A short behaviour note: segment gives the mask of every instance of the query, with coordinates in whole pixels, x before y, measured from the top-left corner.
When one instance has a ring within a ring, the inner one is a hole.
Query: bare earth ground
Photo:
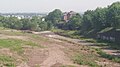
[[[27,41],[32,41],[36,42],[41,45],[47,47],[45,48],[32,47],[28,46],[23,46],[24,50],[24,57],[26,57],[28,61],[26,62],[24,61],[17,65],[19,66],[16,67],[33,67],[37,66],[44,67],[49,67],[53,66],[51,67],[56,67],[57,64],[58,66],[58,67],[62,65],[73,65],[78,67],[81,65],[74,64],[68,56],[67,58],[67,56],[64,52],[63,50],[65,47],[61,45],[56,44],[59,43],[58,40],[57,40],[50,38],[49,41],[44,41],[38,40],[25,36],[12,36],[8,35],[0,34],[0,38],[3,39],[11,38],[15,39],[19,39]],[[14,52],[13,54],[9,49],[4,48],[0,50],[0,52],[2,52],[6,54],[14,56]],[[18,56],[17,56],[15,57],[20,57]],[[20,59],[21,58],[17,59],[20,60]]]
[[[33,34],[40,35],[43,39],[46,38],[47,38],[47,40],[43,40],[38,38],[34,38],[27,36],[12,36],[8,35],[0,34],[0,39],[10,38],[19,39],[26,41],[31,41],[35,42],[40,45],[45,47],[43,48],[35,47],[27,46],[23,46],[24,52],[24,57],[19,56],[16,54],[10,51],[9,49],[5,48],[0,49],[0,54],[6,54],[14,56],[18,59],[17,66],[18,67],[60,67],[62,65],[71,65],[77,67],[89,67],[85,65],[80,65],[73,63],[73,62],[70,57],[73,53],[74,55],[74,51],[73,50],[77,51],[75,50],[79,49],[78,45],[77,45],[60,40],[62,39],[66,39],[72,42],[74,42],[78,44],[85,45],[83,44],[87,45],[85,44],[91,44],[89,43],[84,43],[79,41],[79,44],[78,41],[79,40],[74,40],[70,38],[63,37],[55,34],[49,31],[44,31],[46,32],[33,32]],[[104,62],[97,62],[102,65],[102,64],[106,64],[111,65],[108,67],[120,67],[120,64],[111,62],[112,61],[108,61]],[[25,61],[19,60],[23,58],[24,58],[28,59]],[[104,50],[105,52],[110,53],[113,51],[109,52]],[[67,52],[64,50],[67,50],[71,52]]]

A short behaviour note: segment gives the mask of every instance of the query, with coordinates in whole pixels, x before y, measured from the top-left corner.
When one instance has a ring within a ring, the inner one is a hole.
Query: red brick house
[[[72,16],[75,16],[77,14],[73,11],[69,11],[71,12],[65,12],[63,15],[63,20],[66,22],[68,22]]]

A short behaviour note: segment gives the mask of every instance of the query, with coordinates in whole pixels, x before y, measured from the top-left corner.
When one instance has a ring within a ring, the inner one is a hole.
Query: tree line
[[[32,17],[32,19],[23,18],[25,19],[19,19],[16,17],[6,17],[0,16],[0,26],[2,27],[14,29],[21,30],[25,30],[38,31],[48,30],[52,28],[52,26],[51,22],[46,21],[48,22],[45,21],[42,21],[43,18],[42,17],[38,17],[36,16]]]
[[[99,7],[94,10],[87,10],[86,13],[85,11],[83,15],[81,15],[78,13],[76,13],[76,15],[70,18],[71,19],[67,22],[62,21],[61,17],[62,13],[62,11],[61,11],[58,9],[57,9],[50,13],[49,14],[46,19],[54,23],[54,25],[58,28],[66,30],[77,30],[81,32],[81,34],[86,34],[93,33],[95,34],[100,31],[106,28],[112,27],[114,29],[120,29],[120,2],[117,2],[113,3],[113,4],[103,8]]]
[[[29,30],[38,31],[49,30],[54,28],[58,28],[66,30],[76,30],[81,31],[82,34],[85,34],[90,32],[94,32],[96,33],[108,27],[111,27],[115,29],[120,29],[120,2],[117,2],[113,3],[114,4],[107,6],[109,7],[101,8],[97,8],[94,10],[88,10],[82,15],[81,15],[78,13],[76,13],[76,15],[71,17],[69,21],[67,22],[63,21],[62,16],[63,16],[63,12],[61,10],[57,9],[56,9],[48,14],[48,15],[44,17],[45,19],[45,21],[42,21],[42,17],[32,17],[32,19],[19,19],[15,17],[6,17],[0,16],[0,26],[1,26],[14,29],[23,30]]]
[[[109,27],[111,27],[115,29],[120,29],[120,2],[116,2],[111,5],[107,7],[103,8],[98,8],[95,10],[89,10],[85,12],[82,19],[83,19],[81,25],[82,23],[82,28],[81,29],[83,32],[90,31],[92,30],[97,32]]]

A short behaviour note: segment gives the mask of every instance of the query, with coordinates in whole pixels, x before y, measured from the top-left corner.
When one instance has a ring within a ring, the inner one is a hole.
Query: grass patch
[[[104,58],[106,58],[113,61],[114,62],[120,63],[120,57],[116,57],[108,54],[102,51],[101,49],[97,48],[95,49],[100,56]]]
[[[35,39],[46,41],[50,40],[47,38],[45,38],[39,35],[35,34],[30,34],[29,36]]]
[[[25,45],[33,46],[37,46],[41,47],[41,46],[29,41],[25,41],[17,39],[0,39],[0,47],[7,48],[8,48],[12,50],[17,52],[18,54],[22,54],[23,52],[22,46]]]
[[[95,43],[96,43],[96,40],[92,39],[85,39],[86,42]]]
[[[62,65],[64,66],[59,66],[62,67],[76,67],[72,65]]]
[[[79,32],[75,30],[74,31],[68,30],[55,29],[52,29],[54,30],[50,30],[53,32],[60,35],[67,37],[79,39],[81,36],[79,36]]]
[[[100,31],[99,33],[103,33],[109,31],[113,29],[113,27],[110,27],[106,28]]]
[[[9,56],[4,55],[0,55],[0,61],[5,62],[13,62],[15,60]]]
[[[13,36],[30,36],[32,33],[23,32],[23,30],[18,30],[6,28],[0,28],[0,34],[8,35]]]
[[[22,40],[9,39],[0,39],[0,46],[4,48],[9,48],[14,51],[17,51],[17,53],[22,53],[23,52],[22,47]]]
[[[76,63],[82,65],[87,65],[91,67],[101,67],[94,61],[99,59],[93,54],[80,54],[76,55],[73,59],[74,63]]]
[[[0,30],[0,34],[8,35],[13,36],[15,36],[26,35],[26,33],[23,33],[20,31],[15,30],[11,29],[2,29],[4,30]]]
[[[2,67],[6,66],[7,67],[15,67],[14,61],[16,60],[10,56],[2,55],[0,55],[0,65],[2,62]]]

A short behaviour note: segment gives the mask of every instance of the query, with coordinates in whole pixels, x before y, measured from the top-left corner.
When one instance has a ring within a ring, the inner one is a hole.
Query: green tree
[[[90,10],[89,10],[85,12],[83,16],[83,19],[81,24],[82,26],[81,30],[84,31],[88,31],[92,29],[93,29],[93,14],[94,12]]]
[[[29,21],[31,21],[30,24],[30,30],[39,31],[40,31],[39,24],[42,22],[41,17],[33,16],[35,17],[31,17],[33,18]]]
[[[51,30],[53,27],[54,29],[54,27],[51,21],[47,21],[47,30]]]
[[[14,29],[15,29],[19,30],[23,28],[23,24],[19,21],[18,21],[14,23]]]
[[[106,8],[98,8],[94,11],[93,16],[93,26],[95,30],[99,31],[105,27],[106,27],[106,22],[107,24],[106,19]]]
[[[30,23],[31,23],[30,19],[21,19],[20,21],[23,25],[22,30],[29,30],[30,28]]]
[[[80,14],[77,13],[76,15],[71,18],[70,19],[68,23],[67,24],[68,28],[71,30],[76,30],[81,28],[81,22],[82,18],[81,18]]]
[[[48,28],[47,22],[41,22],[39,25],[41,31],[47,30]]]
[[[120,2],[116,2],[114,3],[108,7],[107,19],[109,19],[106,21],[110,22],[112,27],[116,28],[120,28]]]
[[[62,11],[58,9],[53,10],[55,11],[50,12],[46,18],[47,21],[50,21],[55,25],[60,22],[58,21],[61,21],[62,13]]]

